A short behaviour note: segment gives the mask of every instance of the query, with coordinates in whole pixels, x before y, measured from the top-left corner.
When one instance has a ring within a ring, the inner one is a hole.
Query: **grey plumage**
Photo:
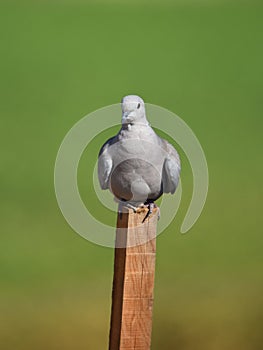
[[[118,134],[107,141],[102,147],[99,154],[98,167],[98,174],[100,185],[102,189],[109,189],[114,195],[117,200],[131,203],[136,206],[146,203],[152,202],[159,198],[163,193],[174,193],[178,185],[180,174],[180,160],[177,152],[172,145],[157,135],[151,127],[146,119],[144,102],[139,96],[130,95],[123,98],[122,103],[122,126]]]

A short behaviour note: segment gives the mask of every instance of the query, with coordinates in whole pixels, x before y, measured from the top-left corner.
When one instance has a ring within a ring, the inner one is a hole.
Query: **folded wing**
[[[113,143],[114,137],[110,139],[102,146],[102,147],[99,153],[98,164],[98,176],[101,188],[104,189],[108,189],[109,187],[110,176],[112,171],[113,165],[113,163],[109,150],[110,145]]]
[[[175,191],[178,185],[180,176],[180,172],[181,168],[179,155],[172,145],[170,144],[165,140],[163,140],[163,144],[166,151],[166,156],[164,161],[162,174],[163,192],[165,193],[169,193],[173,194]]]

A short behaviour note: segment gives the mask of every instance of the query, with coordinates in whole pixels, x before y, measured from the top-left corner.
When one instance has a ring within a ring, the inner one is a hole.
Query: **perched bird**
[[[180,174],[180,161],[178,153],[171,144],[157,135],[151,127],[146,118],[145,107],[144,101],[138,96],[134,95],[128,95],[122,99],[121,105],[122,109],[122,126],[117,135],[106,141],[99,152],[98,167],[98,175],[101,188],[110,190],[120,204],[132,209],[136,211],[138,207],[147,206],[149,209],[147,216],[151,213],[155,205],[154,201],[158,199],[163,193],[174,193],[178,185]]]

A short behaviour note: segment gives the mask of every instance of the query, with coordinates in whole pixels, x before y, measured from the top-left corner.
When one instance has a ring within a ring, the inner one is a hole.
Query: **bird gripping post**
[[[142,208],[135,213],[130,208],[118,215],[117,225],[113,283],[112,302],[111,324],[110,333],[109,350],[150,350],[152,326],[153,293],[154,285],[155,265],[156,243],[156,233],[158,213],[158,208],[154,209],[152,214],[142,223],[148,209]]]
[[[122,126],[118,134],[106,141],[99,152],[98,167],[98,174],[100,185],[103,190],[109,189],[120,204],[121,213],[118,217],[117,226],[115,256],[112,307],[110,339],[109,350],[149,350],[151,341],[153,292],[155,266],[156,232],[158,209],[152,211],[155,201],[165,193],[174,193],[178,185],[180,173],[180,159],[178,153],[171,144],[157,135],[147,120],[144,101],[137,95],[128,95],[123,98],[121,103],[122,113]],[[125,207],[134,209],[135,213],[128,209],[123,213]],[[146,216],[148,209],[153,215]]]

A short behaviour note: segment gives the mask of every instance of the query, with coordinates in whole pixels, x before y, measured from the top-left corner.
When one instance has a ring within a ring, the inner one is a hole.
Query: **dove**
[[[98,160],[98,176],[101,189],[104,190],[109,189],[120,204],[133,209],[135,213],[139,207],[147,206],[149,210],[147,214],[151,214],[155,204],[154,202],[164,193],[169,193],[174,194],[179,183],[181,167],[179,155],[173,146],[167,141],[158,136],[151,127],[146,117],[145,104],[141,97],[134,95],[128,95],[121,100],[122,117],[121,121],[122,125],[117,135],[106,141],[100,150]]]

